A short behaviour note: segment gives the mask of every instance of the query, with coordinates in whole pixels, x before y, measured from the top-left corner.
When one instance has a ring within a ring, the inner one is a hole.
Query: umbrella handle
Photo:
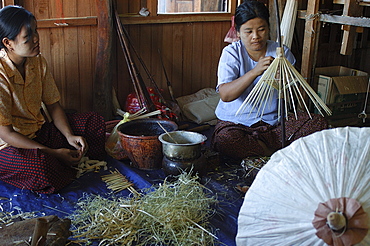
[[[280,19],[279,8],[278,4],[278,0],[275,0],[274,2],[275,6],[276,16],[276,22],[277,34],[277,38],[279,47],[283,47],[282,42],[281,34]]]
[[[330,212],[327,216],[327,223],[331,230],[338,231],[342,230],[344,228],[345,230],[346,224],[346,220],[345,216],[341,213],[337,212]]]

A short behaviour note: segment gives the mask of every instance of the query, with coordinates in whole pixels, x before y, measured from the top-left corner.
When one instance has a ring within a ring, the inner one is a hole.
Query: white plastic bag
[[[127,156],[123,148],[122,148],[119,136],[118,130],[119,126],[123,124],[124,123],[129,121],[128,116],[129,118],[129,113],[126,113],[122,120],[117,123],[111,132],[105,144],[105,149],[108,154],[114,158],[118,160],[126,159],[128,157]]]

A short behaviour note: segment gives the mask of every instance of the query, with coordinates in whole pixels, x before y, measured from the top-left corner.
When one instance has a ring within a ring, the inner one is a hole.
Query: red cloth
[[[347,246],[356,244],[361,242],[367,234],[368,230],[368,215],[363,209],[360,203],[354,199],[341,197],[342,198],[331,199],[324,203],[320,203],[316,211],[314,219],[312,223],[317,230],[316,235],[323,240],[326,244],[330,245],[339,246]],[[344,231],[336,232],[331,230],[327,223],[327,215],[331,212],[335,212],[337,211],[341,212],[346,218],[347,224]]]
[[[76,177],[76,170],[72,168],[55,158],[37,149],[23,149],[12,147],[8,147],[0,150],[0,180],[13,185],[19,188],[32,190],[36,192],[49,194],[57,191],[72,182]],[[105,158],[105,125],[103,117],[93,112],[88,113],[67,115],[70,124],[74,134],[84,136],[90,148],[85,155],[92,159],[101,160]],[[51,148],[73,148],[68,143],[64,136],[60,132],[52,123],[45,123],[37,133],[37,137],[33,139],[42,144]]]

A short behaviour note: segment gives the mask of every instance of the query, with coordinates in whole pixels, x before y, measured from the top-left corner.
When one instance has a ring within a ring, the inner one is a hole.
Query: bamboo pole
[[[125,36],[127,40],[129,45],[132,49],[134,52],[134,53],[142,66],[147,75],[150,80],[156,91],[165,106],[169,107],[158,86],[154,79],[154,78],[147,67],[144,62],[135,48],[127,31],[123,25],[121,25],[123,33]]]
[[[281,130],[282,148],[286,147],[285,134],[285,110],[286,112],[285,105],[285,94],[284,96],[282,92],[286,92],[284,91],[282,81],[283,71],[281,66],[279,66],[279,72],[277,76],[278,76],[279,86],[279,108],[281,112],[280,118],[279,118],[281,126]],[[276,16],[277,34],[278,46],[283,50],[281,34],[280,19],[278,0],[274,0],[275,6]]]
[[[146,109],[149,113],[157,109],[156,108],[153,102],[150,97],[145,84],[142,78],[135,65],[130,53],[129,48],[128,42],[125,38],[125,32],[122,24],[119,17],[116,7],[114,5],[114,12],[117,31],[120,43],[124,54],[126,59],[130,74],[135,90],[136,95],[139,101],[141,107]]]

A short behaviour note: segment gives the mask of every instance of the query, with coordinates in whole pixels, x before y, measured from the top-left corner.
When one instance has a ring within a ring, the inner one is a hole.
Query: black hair
[[[15,40],[15,39],[20,32],[24,25],[27,29],[27,37],[28,35],[27,41],[32,37],[33,33],[31,26],[32,22],[36,20],[33,14],[27,10],[22,7],[14,5],[10,5],[5,7],[0,10],[0,48],[6,48],[2,41],[5,37],[11,40]]]
[[[244,2],[237,7],[234,19],[235,23],[235,27],[237,31],[240,31],[240,27],[245,23],[250,20],[256,18],[260,18],[266,21],[269,26],[269,19],[270,15],[268,9],[263,3],[256,0],[245,0]]]

